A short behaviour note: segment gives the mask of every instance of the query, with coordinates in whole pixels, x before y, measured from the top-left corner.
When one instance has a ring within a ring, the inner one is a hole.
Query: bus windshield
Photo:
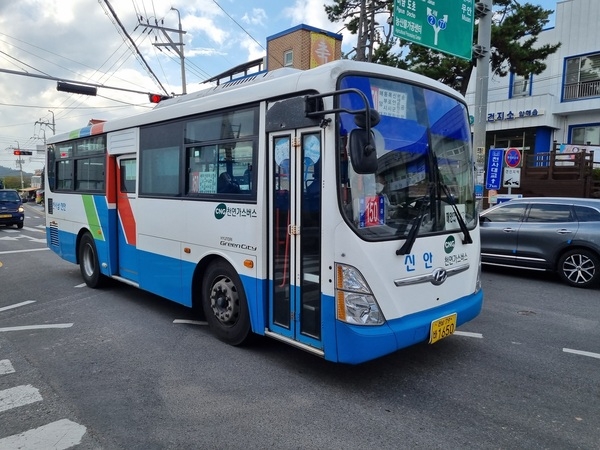
[[[345,143],[346,137],[356,126],[354,114],[340,113],[340,137],[342,150],[339,161],[339,189],[342,212],[357,234],[366,240],[381,240],[404,239],[411,233],[413,237],[445,232],[459,232],[474,228],[476,223],[473,168],[466,106],[455,98],[421,86],[379,78],[358,76],[347,76],[341,79],[340,89],[358,88],[365,94],[380,117],[380,122],[372,127],[378,161],[376,173],[362,174],[354,172]],[[343,94],[340,101],[342,108],[353,111],[361,109],[359,95]]]

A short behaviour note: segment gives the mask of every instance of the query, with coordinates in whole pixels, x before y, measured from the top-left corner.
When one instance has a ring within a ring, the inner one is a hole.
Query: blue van
[[[26,200],[22,200],[17,191],[13,189],[0,189],[0,224],[9,226],[16,225],[19,229],[24,227],[24,208],[22,203],[27,201]]]

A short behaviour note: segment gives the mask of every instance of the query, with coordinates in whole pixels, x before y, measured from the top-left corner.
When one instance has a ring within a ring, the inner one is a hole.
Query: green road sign
[[[474,0],[394,0],[394,36],[418,44],[458,57],[470,60],[472,58],[473,30],[475,13],[474,8]]]

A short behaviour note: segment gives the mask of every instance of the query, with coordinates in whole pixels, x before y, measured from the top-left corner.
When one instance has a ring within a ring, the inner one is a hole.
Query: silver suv
[[[487,264],[557,272],[564,282],[572,286],[585,288],[597,285],[600,281],[600,200],[592,199],[564,198],[542,197],[544,198],[518,198],[495,206],[481,213],[480,218],[482,263]]]

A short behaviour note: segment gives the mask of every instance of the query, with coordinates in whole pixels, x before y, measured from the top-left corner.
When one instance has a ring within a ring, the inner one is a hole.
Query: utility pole
[[[475,3],[476,16],[479,18],[478,29],[478,42],[473,51],[474,56],[478,58],[476,70],[475,102],[473,132],[473,145],[475,150],[476,172],[476,182],[482,195],[483,195],[485,178],[484,174],[485,158],[488,91],[490,64],[492,0],[480,0]],[[481,210],[483,198],[478,201],[478,209]]]
[[[40,119],[34,123],[34,126],[39,124],[41,126],[45,126],[49,128],[50,128],[53,133],[54,136],[55,134],[55,123],[54,114],[52,110],[48,110],[52,115],[52,122],[45,120]],[[44,144],[46,144],[45,131],[44,132]]]
[[[158,25],[158,21],[155,20],[155,25],[150,24],[148,20],[145,24],[140,21],[141,25],[147,28],[157,29],[161,31],[169,42],[167,43],[156,43],[151,44],[157,47],[170,47],[176,52],[180,59],[182,86],[182,95],[187,93],[186,87],[185,64],[183,36],[187,32],[182,30],[181,18],[179,10],[173,7],[170,8],[178,13],[179,21],[178,29],[168,28]],[[167,32],[177,33],[179,37],[178,43],[173,41]],[[144,19],[141,16],[140,19]]]
[[[24,183],[23,174],[22,163],[23,161],[21,157],[21,154],[19,153],[17,162],[18,162],[20,173],[20,178],[21,190],[25,189],[24,188]],[[17,144],[17,150],[21,151],[20,150],[20,145],[18,141],[16,139],[15,141]]]

